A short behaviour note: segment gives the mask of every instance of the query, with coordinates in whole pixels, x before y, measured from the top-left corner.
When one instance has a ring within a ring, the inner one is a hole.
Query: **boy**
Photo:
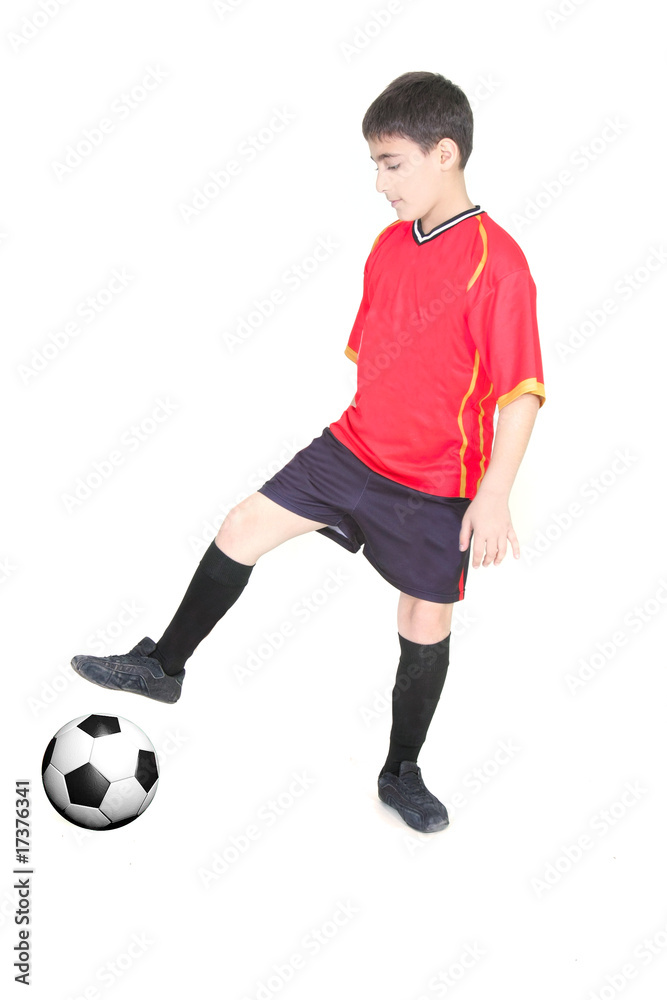
[[[258,558],[290,538],[315,530],[355,553],[360,549],[375,569],[400,592],[398,606],[399,662],[392,699],[392,724],[387,758],[378,777],[378,795],[410,826],[423,832],[441,830],[449,824],[445,806],[425,786],[417,760],[442,691],[448,667],[453,603],[463,600],[473,535],[473,567],[501,563],[509,542],[516,558],[520,552],[508,509],[509,494],[539,409],[545,400],[534,285],[524,254],[512,238],[467,196],[463,172],[472,148],[473,117],[463,91],[439,74],[412,71],[397,77],[369,107],[361,127],[378,173],[376,189],[389,200],[399,217],[379,233],[366,260],[362,301],[344,353],[357,365],[357,393],[344,413],[261,487],[231,510],[201,562],[171,623],[157,643],[145,636],[128,654],[107,657],[75,656],[71,665],[83,677],[101,686],[130,691],[172,704],[180,697],[187,658],[243,592]],[[499,409],[492,457],[495,406]]]

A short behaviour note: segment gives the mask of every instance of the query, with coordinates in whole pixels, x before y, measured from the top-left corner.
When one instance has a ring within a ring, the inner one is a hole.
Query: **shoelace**
[[[425,786],[421,777],[417,772],[407,772],[400,779],[411,792],[411,796],[417,804],[426,805],[439,805],[432,794],[428,790]]]

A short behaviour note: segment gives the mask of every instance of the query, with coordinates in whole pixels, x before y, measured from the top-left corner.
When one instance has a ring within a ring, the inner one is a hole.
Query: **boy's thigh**
[[[319,522],[302,516],[282,506],[259,492],[255,492],[236,505],[227,515],[220,528],[216,540],[219,547],[231,558],[248,565],[253,565],[259,557],[289,539],[327,526],[325,522]]]

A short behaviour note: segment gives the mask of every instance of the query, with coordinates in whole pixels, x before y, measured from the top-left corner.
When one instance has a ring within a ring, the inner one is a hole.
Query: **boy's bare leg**
[[[81,676],[101,686],[130,691],[165,702],[174,702],[180,697],[186,662],[199,644],[241,595],[259,557],[288,539],[327,525],[293,513],[257,491],[234,507],[226,517],[216,538],[205,552],[182,600],[166,630],[157,643],[147,636],[126,654],[98,657],[82,654],[72,658],[72,666]]]
[[[214,541],[205,552],[181,604],[153,652],[167,674],[174,675],[180,671],[199,643],[237,600],[245,588],[259,556],[292,537],[319,528],[323,523],[294,514],[257,491],[235,506],[227,515]]]
[[[432,602],[400,592],[399,597],[397,619],[398,630],[399,634],[415,643],[425,644],[438,642],[450,633],[454,603],[445,604]]]
[[[259,557],[291,538],[327,526],[325,522],[318,522],[296,514],[280,505],[259,492],[255,492],[231,509],[220,528],[215,540],[216,546],[232,559],[246,565],[254,565]]]

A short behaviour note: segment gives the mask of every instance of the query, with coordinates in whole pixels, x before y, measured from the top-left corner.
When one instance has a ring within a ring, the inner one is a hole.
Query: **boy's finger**
[[[500,535],[499,542],[496,557],[494,561],[496,565],[500,564],[504,558],[506,554],[507,548],[507,538]]]
[[[486,566],[494,564],[498,549],[497,539],[489,537],[487,538],[486,551],[486,556],[483,564]]]
[[[485,539],[477,536],[473,544],[472,556],[473,568],[478,568],[484,555]]]
[[[511,527],[508,532],[507,536],[510,542],[512,548],[513,554],[515,558],[520,558],[520,550],[518,538],[513,528]]]

